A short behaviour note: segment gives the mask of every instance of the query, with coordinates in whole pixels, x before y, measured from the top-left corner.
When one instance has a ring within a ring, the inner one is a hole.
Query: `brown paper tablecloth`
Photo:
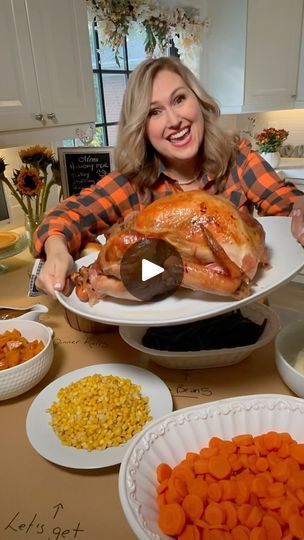
[[[39,455],[30,444],[25,431],[26,415],[31,402],[45,386],[65,373],[84,366],[102,363],[128,363],[147,368],[163,379],[172,393],[175,409],[233,396],[263,393],[292,394],[281,380],[275,368],[273,343],[264,347],[239,364],[225,368],[194,370],[169,370],[142,358],[140,353],[124,343],[116,330],[106,334],[90,334],[74,330],[67,324],[61,304],[43,295],[35,299],[27,297],[28,276],[31,270],[33,261],[26,251],[6,261],[10,268],[6,273],[0,275],[1,305],[28,306],[40,302],[48,306],[50,312],[43,315],[40,320],[53,328],[55,348],[54,362],[47,376],[34,388],[25,394],[13,399],[0,402],[0,425],[1,431],[0,460],[0,540],[54,540],[75,538],[79,540],[134,540],[135,536],[128,525],[121,507],[118,492],[119,465],[97,470],[78,470],[65,468],[52,464]]]

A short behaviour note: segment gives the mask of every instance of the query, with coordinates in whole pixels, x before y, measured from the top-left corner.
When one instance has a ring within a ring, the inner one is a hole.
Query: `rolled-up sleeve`
[[[105,231],[112,225],[125,217],[131,210],[140,210],[142,206],[139,201],[138,194],[130,182],[122,175],[115,171],[103,178],[93,186],[82,190],[79,195],[69,197],[48,212],[42,223],[37,229],[34,237],[35,257],[45,258],[44,245],[47,238],[54,235],[61,235],[65,237],[70,253],[75,256],[86,243]]]
[[[240,150],[237,155],[236,159],[237,175],[246,198],[252,202],[260,215],[289,215],[295,202],[299,197],[303,197],[304,193],[296,188],[292,183],[285,182],[275,171],[262,157],[259,153],[251,151],[250,145],[241,145]]]

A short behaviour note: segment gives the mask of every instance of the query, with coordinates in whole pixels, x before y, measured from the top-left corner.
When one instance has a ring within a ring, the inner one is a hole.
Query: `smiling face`
[[[192,91],[177,73],[167,70],[161,70],[156,75],[153,82],[150,109],[146,125],[146,134],[153,147],[161,156],[164,164],[171,172],[188,171],[190,176],[197,168],[197,155],[204,137],[204,121],[199,101]]]

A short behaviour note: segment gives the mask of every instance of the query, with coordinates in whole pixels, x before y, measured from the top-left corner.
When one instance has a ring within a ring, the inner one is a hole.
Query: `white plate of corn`
[[[49,384],[34,400],[29,409],[26,421],[26,429],[29,440],[34,449],[46,459],[59,465],[71,468],[88,469],[101,468],[120,463],[133,437],[152,421],[172,411],[172,399],[169,389],[160,378],[148,370],[127,364],[99,364],[81,368],[66,374]]]

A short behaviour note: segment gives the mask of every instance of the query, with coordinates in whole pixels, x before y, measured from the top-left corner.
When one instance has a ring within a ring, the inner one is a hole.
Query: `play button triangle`
[[[155,238],[144,238],[136,242],[128,248],[123,256],[120,266],[120,273],[123,284],[128,291],[136,298],[142,301],[155,301],[164,299],[171,295],[178,289],[182,282],[184,268],[182,259],[175,247],[169,243],[161,239]]]
[[[144,258],[142,260],[142,281],[146,281],[164,272],[164,268]]]

